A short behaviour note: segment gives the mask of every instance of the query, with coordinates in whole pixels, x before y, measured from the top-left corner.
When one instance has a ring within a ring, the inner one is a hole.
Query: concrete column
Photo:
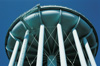
[[[83,52],[79,38],[77,33],[76,29],[72,29],[74,30],[72,31],[75,42],[75,43],[77,50],[79,58],[81,65],[82,66],[87,66],[85,58]]]
[[[66,57],[64,45],[63,36],[62,31],[61,24],[57,24],[57,28],[58,38],[59,46],[60,58],[61,66],[67,66],[67,62]]]
[[[26,53],[27,46],[29,37],[29,30],[26,30],[23,42],[20,54],[18,62],[18,65],[16,66],[23,66],[24,61]]]
[[[84,41],[86,51],[89,58],[90,62],[92,66],[97,66],[95,61],[91,50],[88,42],[86,38],[85,37],[83,41]]]
[[[14,65],[16,58],[19,46],[19,41],[17,40],[14,47],[10,60],[10,61],[8,66],[14,66]]]
[[[43,62],[43,51],[44,39],[44,26],[43,23],[40,27],[39,40],[38,46],[37,59],[36,66],[42,66]]]

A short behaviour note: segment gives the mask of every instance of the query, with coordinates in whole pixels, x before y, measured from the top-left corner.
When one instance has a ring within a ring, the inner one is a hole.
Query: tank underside
[[[26,54],[24,62],[24,66],[35,65],[36,65],[37,51],[38,47],[39,35],[40,25],[43,23],[45,27],[44,39],[44,43],[43,60],[43,66],[48,65],[49,61],[48,58],[52,59],[50,60],[55,59],[54,62],[57,66],[60,66],[59,48],[58,40],[57,29],[57,25],[59,22],[62,26],[62,30],[64,42],[64,44],[66,56],[68,66],[71,66],[72,64],[76,66],[80,66],[80,64],[77,52],[75,45],[74,39],[72,33],[72,31],[75,27],[78,33],[79,37],[82,47],[85,57],[87,60],[87,64],[89,64],[83,40],[84,36],[85,38],[86,36],[89,43],[91,49],[94,56],[95,58],[98,48],[98,40],[96,32],[94,28],[88,20],[83,16],[75,11],[71,10],[71,9],[59,6],[43,6],[41,7],[35,7],[30,10],[22,15],[16,19],[9,29],[7,35],[5,43],[6,52],[8,56],[8,58],[10,58],[17,38],[20,42],[20,45],[18,51],[16,62],[17,64],[19,56],[22,44],[24,37],[25,32],[28,28],[30,30],[29,39]],[[78,22],[79,18],[81,20]]]

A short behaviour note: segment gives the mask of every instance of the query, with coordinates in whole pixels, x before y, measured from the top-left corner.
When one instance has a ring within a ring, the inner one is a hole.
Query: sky
[[[99,29],[100,25],[100,1],[98,0],[0,0],[0,66],[8,66],[9,61],[5,51],[5,39],[8,29],[15,19],[19,16],[33,7],[38,4],[42,5],[40,6],[45,5],[58,5],[67,7],[77,11],[84,15],[85,17],[89,19],[89,20],[95,28],[96,31],[98,36],[99,42],[100,40],[100,27]],[[99,47],[97,55],[95,59],[98,66],[100,63],[100,49]],[[100,45],[99,46],[100,48]]]

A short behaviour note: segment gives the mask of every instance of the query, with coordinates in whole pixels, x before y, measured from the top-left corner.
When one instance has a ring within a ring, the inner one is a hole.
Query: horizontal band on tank
[[[20,40],[15,37],[12,33],[13,32],[9,32],[9,34],[13,39],[17,41],[17,40],[20,41]]]
[[[10,52],[13,52],[13,50],[9,49],[6,45],[6,50]]]

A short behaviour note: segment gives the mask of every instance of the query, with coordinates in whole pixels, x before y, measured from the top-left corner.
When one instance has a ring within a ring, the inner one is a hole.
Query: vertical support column
[[[74,30],[72,31],[75,42],[76,47],[78,52],[79,59],[81,64],[81,66],[87,66],[85,58],[83,52],[79,38],[77,33],[76,29],[72,29]]]
[[[19,46],[19,41],[17,40],[14,47],[13,52],[11,56],[10,61],[8,66],[14,66],[15,61],[17,54]]]
[[[67,62],[65,52],[64,43],[63,38],[62,29],[60,24],[57,25],[57,30],[58,36],[59,46],[60,58],[61,66],[67,66]]]
[[[38,48],[37,59],[36,66],[42,66],[43,58],[43,50],[44,38],[44,26],[43,23],[40,27],[39,38]]]
[[[18,65],[16,66],[23,66],[24,61],[26,52],[28,42],[29,36],[29,30],[26,30],[23,42],[20,54],[18,62]]]
[[[95,61],[91,50],[88,42],[86,38],[83,39],[84,42],[86,51],[89,58],[90,62],[92,66],[97,66]]]

